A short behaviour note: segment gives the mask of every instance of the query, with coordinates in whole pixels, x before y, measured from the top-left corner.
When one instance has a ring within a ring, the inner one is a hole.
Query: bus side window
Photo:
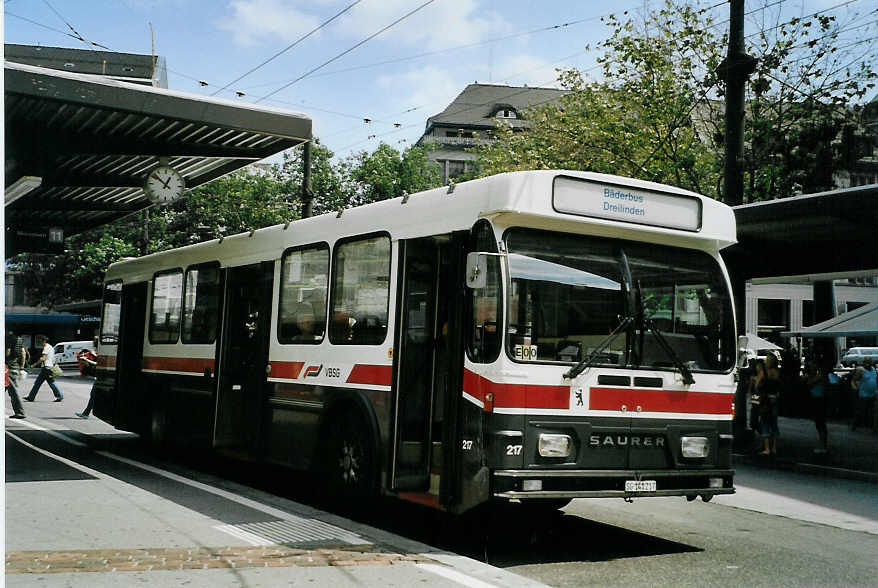
[[[220,271],[217,263],[187,267],[185,281],[185,291],[183,305],[182,342],[187,343],[201,343],[210,344],[215,342],[217,327],[219,320],[218,313],[220,301]]]
[[[326,329],[326,303],[329,261],[329,250],[326,242],[286,251],[282,257],[277,336],[280,343],[315,344],[322,342]]]
[[[153,290],[149,330],[149,341],[154,344],[159,343],[176,343],[179,337],[181,314],[183,279],[183,273],[180,268],[168,271],[160,272],[153,277]]]
[[[471,329],[468,339],[467,351],[471,360],[478,363],[491,363],[499,356],[502,338],[502,330],[500,314],[501,302],[500,256],[487,256],[486,287],[478,289],[470,289],[468,295],[470,299],[469,304]],[[472,251],[496,253],[497,249],[492,228],[486,221],[479,221],[472,231]]]
[[[390,238],[386,234],[344,241],[337,244],[333,258],[331,305],[332,326],[329,337],[333,344],[376,345],[383,343],[387,335],[390,280],[391,252]]]

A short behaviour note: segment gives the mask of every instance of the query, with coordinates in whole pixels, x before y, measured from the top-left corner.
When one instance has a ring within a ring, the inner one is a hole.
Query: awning
[[[41,243],[56,241],[58,235],[70,236],[108,223],[153,205],[141,189],[149,172],[164,162],[182,174],[189,189],[311,139],[311,119],[304,114],[279,109],[128,83],[94,75],[60,71],[6,61],[5,66],[5,180],[6,256],[22,251],[38,251]]]
[[[871,303],[817,324],[794,331],[787,331],[780,334],[784,336],[815,337],[842,337],[873,336],[878,335],[878,303]]]
[[[739,350],[781,350],[782,348],[771,342],[752,333],[747,333],[746,335],[739,337]]]

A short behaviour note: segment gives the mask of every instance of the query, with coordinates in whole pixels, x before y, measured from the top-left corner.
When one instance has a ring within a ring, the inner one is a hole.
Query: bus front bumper
[[[514,499],[590,498],[612,497],[621,498],[660,496],[709,496],[734,493],[733,478],[734,470],[726,469],[705,470],[496,470],[493,474],[493,494],[495,498]]]

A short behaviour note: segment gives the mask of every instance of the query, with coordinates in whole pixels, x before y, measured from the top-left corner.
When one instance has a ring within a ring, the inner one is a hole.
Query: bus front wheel
[[[335,498],[348,499],[362,499],[371,497],[374,493],[374,454],[366,426],[362,418],[351,412],[346,412],[333,420],[329,427],[327,453],[324,464],[329,488]]]

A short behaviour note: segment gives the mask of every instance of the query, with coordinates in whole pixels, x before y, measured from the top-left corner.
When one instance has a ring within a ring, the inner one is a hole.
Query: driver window
[[[502,338],[500,326],[501,293],[500,256],[488,256],[487,260],[486,287],[479,289],[470,289],[468,293],[471,329],[468,338],[467,350],[470,360],[479,363],[491,363],[499,356]],[[487,221],[478,221],[471,234],[471,251],[497,253],[497,248],[492,228]]]

